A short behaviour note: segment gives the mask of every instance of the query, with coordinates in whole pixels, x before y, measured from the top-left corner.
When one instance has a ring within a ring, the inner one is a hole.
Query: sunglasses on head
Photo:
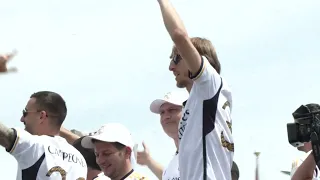
[[[176,65],[180,62],[182,58],[181,57],[179,54],[177,54],[175,55],[174,56],[172,59],[172,62]]]

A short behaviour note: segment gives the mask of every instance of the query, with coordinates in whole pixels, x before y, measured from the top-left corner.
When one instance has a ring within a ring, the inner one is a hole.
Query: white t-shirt
[[[164,171],[162,176],[162,180],[180,180],[179,165],[179,154],[177,153],[170,162]]]
[[[296,159],[292,162],[292,167],[290,175],[292,177],[298,168],[309,155],[312,151],[311,149],[310,151],[301,157],[300,157]],[[315,170],[314,169],[313,180],[317,180],[320,176],[319,175],[319,169],[317,166]]]
[[[180,176],[182,180],[231,180],[231,170],[233,159],[234,146],[231,129],[231,119],[232,97],[227,84],[210,64],[206,58],[202,56],[202,62],[201,67],[197,74],[191,77],[194,81],[188,100],[184,105],[182,118],[179,125],[179,137],[180,141],[179,152],[179,160]]]
[[[77,150],[64,139],[58,136],[53,137],[44,135],[40,136],[32,135],[26,131],[14,128],[17,135],[15,142],[11,149],[7,150],[10,154],[14,156],[18,163],[18,167],[17,180],[60,180],[64,179],[71,180],[85,180],[87,177],[87,166],[85,160],[78,150]]]

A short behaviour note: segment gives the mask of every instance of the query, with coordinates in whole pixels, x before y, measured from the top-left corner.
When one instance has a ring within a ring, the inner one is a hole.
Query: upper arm
[[[297,169],[301,164],[301,160],[299,159],[297,159],[293,161],[292,164],[290,175],[292,177]]]
[[[192,43],[190,37],[189,39],[188,35],[182,32],[175,32],[172,38],[179,53],[185,62],[191,74],[194,74],[198,72],[196,71],[199,71],[201,64],[201,57],[199,53]]]
[[[16,130],[9,128],[8,128],[4,125],[0,123],[0,145],[2,146],[9,152],[14,148],[16,139],[17,139],[17,135]]]
[[[73,144],[76,140],[80,138],[81,137],[77,135],[66,129],[62,127],[60,130],[60,136],[66,139],[69,144]]]
[[[15,157],[22,169],[31,166],[29,165],[35,163],[30,161],[36,159],[42,155],[44,151],[39,152],[40,148],[38,148],[39,144],[38,141],[40,140],[26,131],[15,128],[14,127],[13,131],[16,132],[16,137],[14,142],[12,146],[8,149],[7,150],[11,155]],[[33,156],[37,156],[38,157],[33,157]]]

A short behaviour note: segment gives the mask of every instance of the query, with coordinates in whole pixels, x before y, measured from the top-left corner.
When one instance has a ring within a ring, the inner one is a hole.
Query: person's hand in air
[[[7,63],[18,53],[15,51],[12,52],[7,54],[1,55],[0,56],[0,73],[4,73],[15,72],[17,71],[17,68],[15,67],[8,68],[7,65]]]
[[[143,141],[142,143],[143,149],[143,151],[138,151],[137,154],[137,162],[139,165],[148,166],[149,166],[150,162],[151,162],[151,158],[148,147],[146,145]]]

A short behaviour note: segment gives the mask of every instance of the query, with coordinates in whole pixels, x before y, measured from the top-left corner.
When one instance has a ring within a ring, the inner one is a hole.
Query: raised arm
[[[11,151],[12,147],[13,148],[15,141],[17,137],[17,134],[15,130],[7,127],[1,123],[0,124],[0,145],[4,147],[7,151]]]
[[[163,167],[150,156],[149,150],[145,143],[143,142],[142,144],[144,149],[143,151],[137,152],[137,163],[140,165],[147,166],[158,179],[161,180],[162,178],[163,171]]]
[[[76,140],[80,138],[81,137],[77,135],[66,129],[62,127],[61,126],[60,132],[60,136],[66,139],[69,144],[73,144]]]
[[[184,26],[182,21],[172,5],[169,1],[170,0],[158,0],[162,14],[165,26],[179,53],[186,63],[187,66],[189,70],[192,74],[196,74],[199,70],[201,66],[201,57],[197,50],[193,45]]]
[[[315,164],[313,153],[311,152],[308,156],[303,162],[297,169],[294,173],[291,179],[292,180],[313,180],[313,174],[316,167],[316,162]]]

